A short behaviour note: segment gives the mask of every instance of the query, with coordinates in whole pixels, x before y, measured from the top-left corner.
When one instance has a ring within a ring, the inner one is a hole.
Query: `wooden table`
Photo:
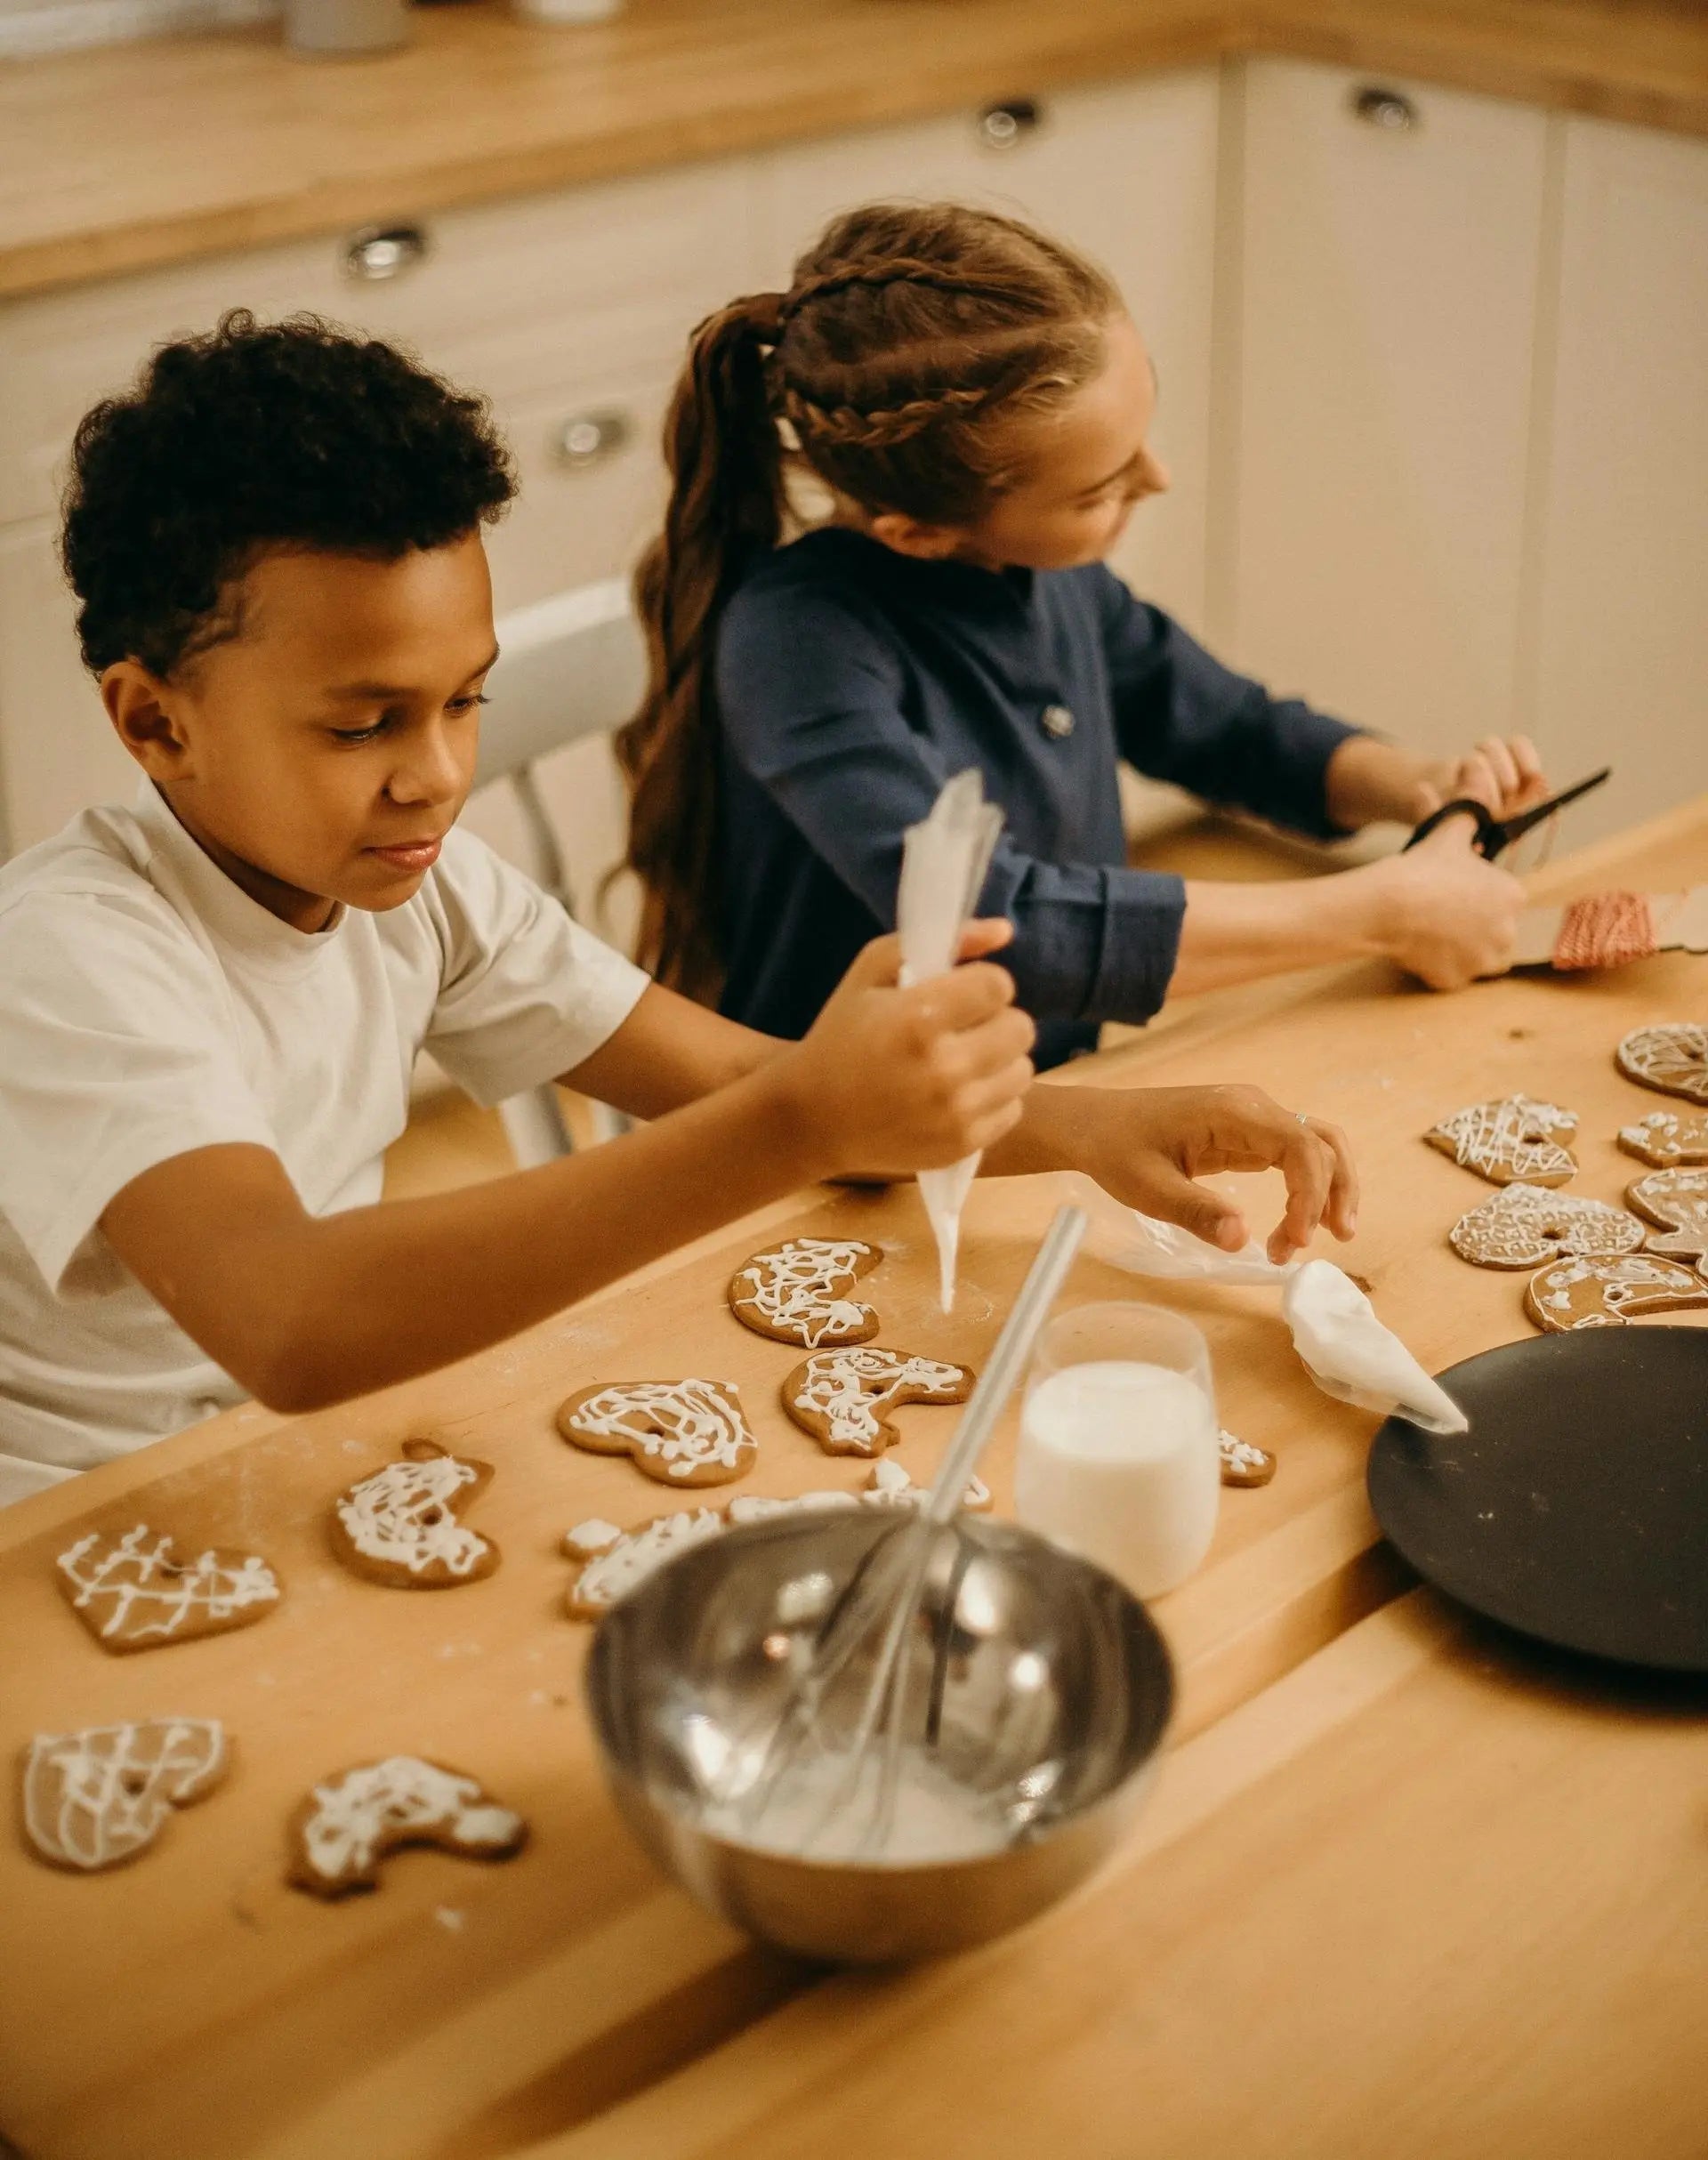
[[[721,1306],[721,1286],[738,1260],[783,1232],[834,1230],[873,1237],[888,1255],[868,1286],[891,1342],[980,1363],[1056,1197],[1050,1180],[980,1188],[968,1208],[962,1293],[951,1320],[935,1313],[929,1235],[912,1192],[796,1196],[479,1358],[342,1409],[288,1422],[251,1406],[0,1513],[0,1745],[125,1715],[218,1715],[236,1739],[232,1779],[125,1871],[72,1880],[0,1843],[0,2128],[36,2160],[475,2160],[585,2124],[753,2025],[756,2048],[808,1976],[713,1922],[650,1872],[604,1800],[577,1697],[586,1633],[561,1617],[561,1531],[592,1513],[634,1523],[672,1502],[624,1463],[577,1455],[554,1436],[552,1409],[592,1381],[701,1371],[740,1383],[762,1443],[750,1489],[781,1492],[859,1482],[859,1466],[825,1458],[774,1406],[792,1353],[741,1330]],[[1437,1001],[1372,968],[1183,1003],[1139,1040],[1065,1075],[1066,1084],[1251,1078],[1348,1126],[1366,1175],[1364,1226],[1345,1256],[1432,1369],[1527,1331],[1518,1279],[1459,1263],[1443,1233],[1486,1189],[1418,1140],[1428,1124],[1465,1103],[1524,1086],[1582,1113],[1581,1192],[1612,1197],[1635,1166],[1613,1150],[1615,1127],[1657,1102],[1618,1078],[1611,1046],[1632,1025],[1703,1014],[1708,962],[1667,955],[1601,979],[1503,981]],[[1363,1457],[1374,1419],[1321,1397],[1293,1360],[1270,1294],[1154,1289],[1087,1255],[1070,1296],[1159,1295],[1197,1318],[1210,1334],[1225,1420],[1280,1456],[1271,1487],[1229,1495],[1206,1568],[1158,1608],[1183,1679],[1180,1757],[1257,1729],[1277,1684],[1403,1587],[1363,1501]],[[327,1908],[282,1883],[284,1821],[313,1779],[391,1750],[439,1756],[474,1772],[534,1825],[530,1850],[505,1867],[405,1855],[375,1897]],[[52,1560],[82,1529],[142,1521],[190,1543],[254,1542],[286,1579],[286,1607],[251,1632],[126,1659],[107,1658],[63,1610]],[[440,1595],[407,1596],[357,1583],[328,1557],[324,1524],[332,1495],[424,1431],[498,1466],[473,1518],[506,1554],[495,1576]],[[1556,867],[1544,883],[1552,894],[1625,880],[1659,887],[1708,878],[1708,801]],[[944,1412],[906,1412],[901,1462],[927,1477],[948,1428]],[[1297,1955],[1314,1954],[1309,1901],[1293,1914]],[[1011,1432],[998,1441],[993,1480],[1004,1504]],[[1084,1926],[1084,1904],[1043,1928]]]

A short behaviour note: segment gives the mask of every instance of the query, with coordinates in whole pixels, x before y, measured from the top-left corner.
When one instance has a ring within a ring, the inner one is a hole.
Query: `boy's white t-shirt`
[[[133,809],[94,809],[0,870],[0,1503],[60,1480],[245,1399],[242,1389],[193,1343],[118,1261],[97,1226],[108,1202],[150,1165],[206,1145],[252,1141],[278,1154],[306,1209],[319,1216],[380,1198],[384,1150],[406,1127],[413,1064],[423,1047],[480,1103],[492,1104],[573,1068],[605,1042],[633,1008],[649,979],[474,836],[454,830],[414,899],[382,915],[342,907],[322,932],[295,931],[251,899],[204,853],[148,782]]]

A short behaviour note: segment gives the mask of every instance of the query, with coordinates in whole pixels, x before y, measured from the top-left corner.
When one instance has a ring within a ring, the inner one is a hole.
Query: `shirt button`
[[[1053,739],[1061,740],[1071,735],[1075,726],[1075,717],[1070,708],[1056,702],[1046,706],[1041,714],[1041,724],[1045,733]]]

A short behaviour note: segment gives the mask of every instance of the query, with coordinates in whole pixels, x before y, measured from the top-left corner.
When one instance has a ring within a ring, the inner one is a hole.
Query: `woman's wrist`
[[[1415,823],[1427,811],[1438,786],[1441,769],[1417,754],[1369,735],[1354,735],[1340,745],[1331,757],[1325,776],[1325,807],[1331,821],[1346,831],[1355,831],[1373,822]]]

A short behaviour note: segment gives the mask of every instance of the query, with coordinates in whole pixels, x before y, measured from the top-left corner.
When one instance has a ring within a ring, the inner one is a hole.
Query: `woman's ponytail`
[[[781,295],[760,294],[735,302],[697,328],[664,428],[671,492],[664,528],[637,567],[633,592],[649,652],[649,685],[639,712],[616,735],[616,752],[632,795],[627,863],[643,883],[640,960],[662,980],[697,997],[714,997],[720,983],[718,850],[720,746],[712,667],[717,618],[748,552],[775,548],[781,536],[785,510],[780,448],[763,356],[780,334]]]

